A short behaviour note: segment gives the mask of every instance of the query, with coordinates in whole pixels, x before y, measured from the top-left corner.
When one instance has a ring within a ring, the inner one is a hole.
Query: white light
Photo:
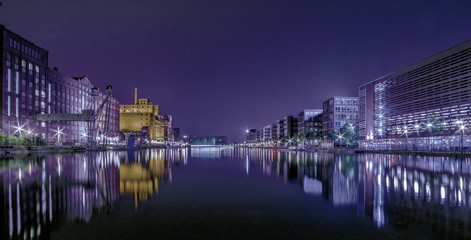
[[[429,123],[428,122],[427,127],[431,127],[433,125]]]
[[[421,126],[418,125],[413,126],[417,129]]]
[[[444,186],[441,186],[440,192],[442,200],[444,200],[446,195],[445,189]]]
[[[418,182],[416,181],[414,181],[414,191],[417,195],[418,194],[419,190]]]

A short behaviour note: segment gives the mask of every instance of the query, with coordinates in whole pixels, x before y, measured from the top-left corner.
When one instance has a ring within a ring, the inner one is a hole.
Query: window
[[[19,115],[19,100],[20,99],[16,98],[16,103],[15,101],[16,106],[15,104],[16,110],[16,116],[18,119]]]
[[[10,116],[11,112],[11,98],[9,95],[7,98],[7,115]]]
[[[16,94],[19,94],[19,73],[20,72],[16,71],[16,76],[15,80],[16,88]]]

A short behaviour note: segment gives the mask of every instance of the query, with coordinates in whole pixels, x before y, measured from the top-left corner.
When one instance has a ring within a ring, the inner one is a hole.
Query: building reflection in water
[[[158,179],[172,179],[171,166],[187,162],[187,150],[181,149],[174,150],[149,150],[128,154],[124,152],[95,152],[59,155],[45,155],[17,156],[11,159],[3,159],[0,168],[0,233],[0,239],[49,239],[54,226],[61,224],[64,220],[71,221],[88,222],[96,211],[108,213],[113,210],[113,203],[121,194],[125,195],[131,194],[140,199],[146,199],[158,191]]]
[[[213,159],[218,159],[228,157],[233,157],[233,148],[231,147],[225,146],[205,147],[196,147],[192,146],[191,149],[190,154],[192,158]]]
[[[51,227],[54,222],[60,222],[63,218],[67,220],[88,222],[95,209],[101,209],[110,210],[111,204],[119,195],[118,189],[119,173],[119,162],[115,153],[109,152],[105,153],[89,153],[51,156],[41,155],[25,156],[7,160],[2,160],[4,164],[1,168],[0,199],[2,206],[1,239],[14,239],[21,238],[26,239],[45,238],[50,235]]]
[[[121,163],[119,171],[120,173],[119,190],[121,195],[130,195],[134,196],[136,209],[137,209],[139,201],[146,200],[153,195],[158,193],[159,185],[159,181],[165,180],[172,181],[172,165],[181,163],[186,164],[188,160],[188,149],[172,149],[168,150],[162,149],[146,149],[148,150],[120,152]]]
[[[249,149],[237,148],[232,151],[235,157],[245,160],[248,154],[250,161],[250,168],[261,168],[264,174],[271,175],[281,178],[285,181],[298,184],[306,194],[319,195],[328,200],[335,206],[356,206],[358,215],[372,219],[378,227],[386,225],[397,227],[404,227],[409,224],[418,224],[430,228],[449,238],[470,238],[471,178],[471,159],[460,159],[445,157],[390,155],[369,154],[347,155],[321,154],[308,152],[286,152],[269,149]]]

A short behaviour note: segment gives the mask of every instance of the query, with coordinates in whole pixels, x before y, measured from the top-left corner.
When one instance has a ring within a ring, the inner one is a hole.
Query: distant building
[[[350,123],[355,124],[358,122],[358,97],[349,97],[335,96],[323,102],[323,125],[324,137],[327,138],[333,134],[336,134],[340,128],[342,128],[346,123]]]
[[[361,146],[394,149],[412,149],[427,150],[434,149],[447,150],[470,149],[471,145],[468,137],[471,127],[471,40],[439,53],[398,71],[379,78],[359,87],[360,105],[359,138]]]
[[[171,115],[158,115],[156,123],[157,129],[156,127],[157,136],[161,136],[157,138],[160,140],[162,139],[166,141],[173,141],[172,123],[172,119],[173,119]]]
[[[278,124],[276,123],[272,123],[271,126],[271,135],[272,139],[278,140]]]
[[[271,124],[266,126],[263,129],[263,135],[262,137],[263,141],[268,141],[272,139],[272,126]]]
[[[247,129],[246,136],[246,142],[255,142],[256,140],[256,129],[249,129],[248,131]]]
[[[223,145],[227,145],[227,137],[225,136],[208,136],[204,137],[191,137],[190,140],[190,145],[199,145],[212,146]]]
[[[262,141],[263,141],[263,128],[259,129],[257,129],[255,133],[255,141],[259,142]]]
[[[281,119],[277,121],[277,133],[276,135],[278,139],[281,139],[285,137],[286,121],[285,119]]]
[[[174,128],[176,127],[172,128],[173,137],[174,141],[181,141],[182,139],[180,133],[180,128]]]
[[[298,120],[297,115],[290,115],[292,116],[288,116],[284,117],[285,126],[284,131],[284,136],[289,139],[293,138],[293,137],[298,135]]]
[[[313,133],[318,131],[319,127],[314,120],[315,119],[314,117],[323,113],[323,109],[306,109],[298,113],[298,135],[303,134],[306,136]],[[322,125],[320,127],[322,130]]]

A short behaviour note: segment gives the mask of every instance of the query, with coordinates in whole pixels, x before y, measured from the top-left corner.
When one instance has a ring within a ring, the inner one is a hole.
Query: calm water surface
[[[341,155],[298,152],[283,152],[265,149],[239,149],[194,148],[186,149],[47,155],[19,156],[1,161],[0,183],[0,239],[386,239],[471,239],[471,195],[471,163],[469,159],[388,155]]]

